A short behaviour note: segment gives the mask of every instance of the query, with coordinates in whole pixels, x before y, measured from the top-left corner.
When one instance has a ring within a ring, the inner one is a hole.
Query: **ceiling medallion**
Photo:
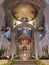
[[[12,14],[14,18],[18,21],[24,22],[28,22],[34,19],[35,19],[35,18],[37,14],[36,8],[31,4],[29,3],[20,3],[16,5],[12,10]]]

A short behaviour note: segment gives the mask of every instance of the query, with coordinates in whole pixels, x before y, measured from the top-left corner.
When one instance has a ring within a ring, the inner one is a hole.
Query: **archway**
[[[24,25],[26,24],[23,24],[19,25],[14,29],[16,41],[15,39],[16,44],[15,42],[16,46],[16,51],[17,49],[16,54],[17,55],[22,59],[25,60],[27,60],[31,57],[33,56],[31,55],[35,55],[35,47],[34,34],[34,30],[33,26],[29,25],[31,24],[28,24]],[[26,56],[25,57],[25,55],[26,55]]]

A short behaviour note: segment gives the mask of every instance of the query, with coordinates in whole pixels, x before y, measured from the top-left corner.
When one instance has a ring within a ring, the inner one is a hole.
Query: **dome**
[[[13,8],[13,12],[12,10],[13,15],[16,19],[21,21],[22,18],[24,22],[25,18],[26,19],[30,20],[35,18],[36,14],[36,10],[34,6],[32,4],[28,3],[19,3]]]

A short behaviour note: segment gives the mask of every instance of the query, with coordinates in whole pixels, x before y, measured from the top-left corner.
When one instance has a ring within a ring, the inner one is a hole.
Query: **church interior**
[[[11,58],[18,57],[23,60],[27,60],[31,58],[35,58],[38,59],[42,57],[49,57],[49,25],[48,21],[49,22],[48,18],[48,14],[47,12],[49,11],[47,7],[47,10],[46,8],[48,5],[45,0],[5,0],[0,7],[1,9],[1,16],[0,14],[1,19],[0,22],[1,20],[0,27],[0,55],[1,57],[5,56],[9,58]],[[1,52],[2,50],[2,54]]]

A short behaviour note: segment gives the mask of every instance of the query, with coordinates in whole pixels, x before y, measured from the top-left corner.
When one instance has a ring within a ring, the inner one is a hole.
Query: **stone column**
[[[35,47],[34,36],[34,31],[32,29],[32,39],[31,50],[32,56],[35,55]]]
[[[34,32],[34,36],[35,44],[35,49],[36,59],[38,59],[38,47],[37,36],[36,32]]]
[[[11,40],[10,45],[10,46],[8,54],[9,57],[13,57],[13,53],[14,41],[14,34],[12,30]]]
[[[17,36],[17,29],[15,33],[16,37],[15,36],[16,39],[15,41],[16,45],[16,57],[18,54],[18,47]]]
[[[15,54],[16,56],[16,47],[15,36],[16,35],[14,31],[13,33],[13,49],[12,56],[13,58]]]

